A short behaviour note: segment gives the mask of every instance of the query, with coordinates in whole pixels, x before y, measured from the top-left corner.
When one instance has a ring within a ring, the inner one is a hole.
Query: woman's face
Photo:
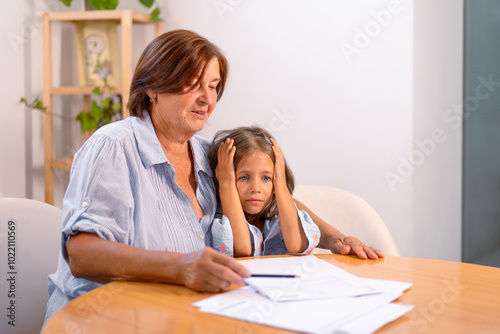
[[[195,87],[186,87],[186,93],[161,93],[156,95],[157,99],[152,108],[152,120],[156,128],[165,129],[169,132],[189,137],[193,136],[197,132],[203,129],[217,102],[217,93],[216,88],[220,80],[219,61],[214,57],[208,64],[204,75],[201,79],[199,86]]]

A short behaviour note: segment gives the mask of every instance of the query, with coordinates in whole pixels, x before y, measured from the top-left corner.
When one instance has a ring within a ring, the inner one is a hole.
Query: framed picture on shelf
[[[109,84],[115,86],[121,84],[119,52],[117,34],[117,23],[109,21],[80,21],[75,23],[77,54],[78,62],[79,82],[81,86],[100,86],[103,82],[103,78],[107,78]]]

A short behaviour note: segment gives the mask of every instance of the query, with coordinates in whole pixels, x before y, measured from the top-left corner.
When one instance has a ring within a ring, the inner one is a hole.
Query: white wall
[[[424,152],[422,162],[416,165],[413,175],[413,222],[414,254],[421,257],[461,261],[462,229],[462,131],[461,114],[462,110],[463,54],[463,1],[447,0],[438,1],[426,0],[415,1],[414,36],[414,111],[413,129],[414,133],[412,153]],[[432,135],[440,132],[439,136]]]
[[[172,14],[166,19],[167,29],[186,28],[202,33],[225,50],[231,64],[231,78],[228,89],[203,133],[209,138],[219,129],[257,123],[271,130],[281,144],[299,184],[319,184],[343,188],[362,196],[374,206],[387,223],[404,255],[413,254],[412,242],[411,189],[411,179],[391,190],[383,174],[396,167],[399,155],[408,155],[412,146],[412,61],[413,9],[410,1],[401,1],[389,19],[380,12],[388,13],[388,1],[242,1],[236,6],[222,7],[220,16],[215,8],[224,3],[229,6],[230,1],[215,1],[201,2],[193,0],[181,2],[166,2],[167,12]],[[340,48],[347,45],[358,46],[359,52],[347,58]],[[371,41],[364,41],[359,36],[358,29],[372,33]],[[387,23],[379,25],[371,11],[378,13]],[[199,11],[190,11],[197,6]]]
[[[15,42],[23,40],[21,26],[22,18],[27,17],[31,10],[24,1],[13,5],[5,1],[0,3],[0,13],[9,13],[8,15],[2,14],[0,29],[2,48],[0,59],[2,71],[2,78],[0,82],[1,104],[0,112],[3,126],[0,132],[0,196],[13,196],[24,197],[26,193],[26,181],[25,173],[26,169],[25,142],[26,121],[24,108],[18,102],[25,90],[25,47]]]
[[[231,73],[226,92],[203,133],[210,138],[217,130],[242,125],[259,124],[271,130],[281,145],[299,184],[320,184],[343,188],[359,195],[372,204],[386,222],[403,255],[455,260],[460,258],[460,236],[449,232],[460,230],[460,181],[456,169],[445,184],[440,177],[436,187],[434,178],[448,173],[449,168],[460,160],[460,130],[453,132],[433,155],[411,173],[401,176],[401,161],[409,158],[417,146],[415,139],[423,140],[437,126],[435,112],[445,110],[450,101],[460,101],[461,80],[461,41],[447,38],[449,33],[455,36],[462,34],[461,4],[448,0],[446,6],[427,1],[417,5],[410,0],[392,1],[370,0],[344,1],[254,0],[250,1],[204,0],[163,1],[159,2],[165,19],[165,30],[180,28],[192,29],[209,38],[224,50],[230,62]],[[43,199],[43,157],[39,152],[40,121],[33,119],[33,168],[28,168],[33,175],[32,193],[35,198]],[[31,93],[41,92],[41,36],[35,36],[32,43]],[[14,150],[2,140],[2,151],[9,149],[9,156],[18,151],[24,152],[27,143],[19,141]],[[447,28],[437,35],[433,29],[425,28],[430,11],[436,28]],[[4,195],[15,194],[12,183],[4,188]],[[59,202],[64,190],[65,180],[62,176],[59,188]],[[24,180],[24,175],[17,169],[12,171],[18,180]],[[134,0],[122,1],[121,6],[136,5]],[[422,244],[426,237],[432,241],[432,248]],[[0,112],[6,117],[7,100]],[[39,5],[54,0],[34,0]],[[22,91],[14,93],[14,105]],[[434,42],[430,46],[424,42],[428,37]],[[143,39],[148,39],[151,34],[143,33]],[[372,36],[363,37],[361,31]],[[2,64],[6,56],[1,54]],[[419,104],[422,98],[427,104]],[[20,127],[25,126],[19,118]]]

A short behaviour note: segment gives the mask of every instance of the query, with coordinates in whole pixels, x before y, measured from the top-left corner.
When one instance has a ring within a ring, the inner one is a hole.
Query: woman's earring
[[[152,97],[150,97],[150,101],[151,103],[155,103],[156,101],[156,99]]]

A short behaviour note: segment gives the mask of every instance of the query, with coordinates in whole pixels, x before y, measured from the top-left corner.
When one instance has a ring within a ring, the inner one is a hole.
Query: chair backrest
[[[61,239],[61,232],[62,210],[48,204],[34,200],[18,198],[0,198],[0,265],[2,269],[0,283],[1,304],[0,333],[5,334],[16,333],[39,333],[42,327],[45,315],[48,296],[47,276],[56,270]]]
[[[293,197],[308,206],[315,214],[347,236],[353,236],[357,238],[365,244],[379,249],[383,251],[385,255],[400,255],[398,248],[385,224],[381,218],[371,205],[361,198],[354,194],[344,190],[336,188],[324,186],[317,186],[301,185],[296,187]],[[313,253],[329,253],[329,251],[316,248]]]

